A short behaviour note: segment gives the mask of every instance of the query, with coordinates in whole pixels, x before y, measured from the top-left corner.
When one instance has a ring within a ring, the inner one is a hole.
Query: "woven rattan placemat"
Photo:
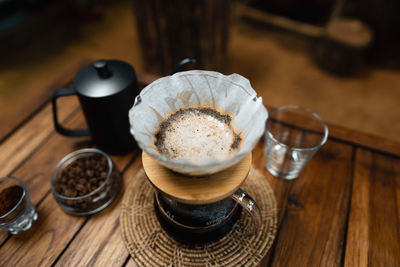
[[[258,171],[253,166],[242,188],[246,191],[255,199],[260,209],[263,222],[260,231],[255,235],[248,237],[239,234],[232,230],[228,234],[218,241],[203,245],[187,245],[179,243],[169,236],[161,227],[155,214],[153,205],[154,189],[148,181],[142,168],[132,180],[126,191],[124,196],[120,218],[121,233],[126,246],[133,260],[140,266],[256,266],[267,253],[273,242],[276,233],[277,221],[277,209],[274,194],[265,177]],[[245,224],[251,223],[248,215],[242,210],[241,222]]]

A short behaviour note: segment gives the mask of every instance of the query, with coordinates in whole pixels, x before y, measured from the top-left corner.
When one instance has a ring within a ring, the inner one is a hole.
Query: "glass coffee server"
[[[154,206],[157,217],[161,225],[167,233],[179,241],[187,243],[202,243],[214,241],[222,237],[233,229],[242,235],[251,235],[257,232],[261,223],[260,211],[252,197],[239,188],[247,177],[250,170],[252,157],[251,153],[236,165],[216,174],[200,176],[189,176],[171,171],[158,163],[144,152],[142,157],[144,170],[148,179],[155,189]],[[251,216],[252,225],[241,225],[239,220],[243,209]]]

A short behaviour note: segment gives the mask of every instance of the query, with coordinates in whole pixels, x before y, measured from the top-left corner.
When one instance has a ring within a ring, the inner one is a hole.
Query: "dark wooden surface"
[[[260,265],[268,266],[400,266],[400,144],[336,126],[330,125],[330,139],[312,159],[298,179],[287,181],[275,178],[265,171],[264,142],[260,141],[253,153],[253,163],[266,177],[274,190],[279,212],[278,232],[273,247]],[[11,122],[8,131],[1,132],[2,143],[0,147],[0,172],[2,176],[9,175],[18,176],[26,182],[32,201],[36,206],[39,217],[30,230],[14,236],[0,231],[0,266],[35,266],[39,265],[76,266],[136,266],[126,250],[120,234],[119,223],[120,204],[123,193],[112,205],[98,214],[87,217],[76,217],[65,214],[57,204],[50,191],[50,174],[59,160],[68,153],[80,148],[92,146],[88,138],[69,138],[61,136],[54,131],[52,120],[51,105],[48,99],[26,113],[18,124]],[[85,123],[76,97],[68,97],[59,102],[60,120],[66,125],[72,127],[84,127]],[[125,155],[111,156],[118,168],[123,172],[124,189],[141,167],[141,153],[137,150]],[[48,97],[57,88],[71,82],[65,77],[48,89]],[[142,86],[154,80],[156,76],[137,74]],[[81,65],[71,71],[70,80]]]
[[[178,0],[173,2],[172,6],[170,2],[159,0],[138,0],[133,2],[133,10],[135,14],[139,40],[145,62],[153,62],[145,65],[148,72],[168,75],[180,61],[185,58],[193,58],[197,59],[196,68],[199,69],[216,70],[222,72],[226,65],[227,57],[229,32],[231,21],[232,0],[221,0],[217,1],[211,0],[194,1]]]

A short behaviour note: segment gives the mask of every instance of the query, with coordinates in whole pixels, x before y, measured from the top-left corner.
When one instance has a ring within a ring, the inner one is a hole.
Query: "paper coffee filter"
[[[259,139],[263,135],[265,123],[267,118],[267,111],[262,102],[262,98],[257,96],[247,79],[237,74],[226,76],[216,72],[195,70],[178,73],[156,80],[141,91],[140,95],[136,97],[135,102],[129,113],[129,118],[131,126],[131,132],[140,147],[162,165],[177,172],[192,175],[202,175],[215,173],[232,166],[237,163],[252,151]],[[196,163],[185,159],[170,159],[157,151],[155,144],[155,134],[161,121],[171,114],[181,108],[194,107],[210,107],[224,113],[228,113],[233,116],[232,124],[236,132],[241,134],[242,139],[240,149],[223,160],[212,158],[200,163]]]

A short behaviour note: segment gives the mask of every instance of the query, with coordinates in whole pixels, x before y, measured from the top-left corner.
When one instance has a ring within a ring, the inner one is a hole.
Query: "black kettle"
[[[135,97],[139,94],[138,84],[135,71],[128,63],[116,60],[98,60],[79,71],[73,80],[72,88],[60,88],[56,90],[52,98],[53,110],[53,116],[55,128],[60,134],[73,137],[84,136],[91,136],[95,144],[101,149],[109,153],[114,154],[125,153],[137,146],[134,139],[130,132],[128,113],[134,102]],[[87,130],[80,129],[74,130],[65,128],[58,122],[57,113],[57,98],[75,94],[78,96],[88,126]]]

